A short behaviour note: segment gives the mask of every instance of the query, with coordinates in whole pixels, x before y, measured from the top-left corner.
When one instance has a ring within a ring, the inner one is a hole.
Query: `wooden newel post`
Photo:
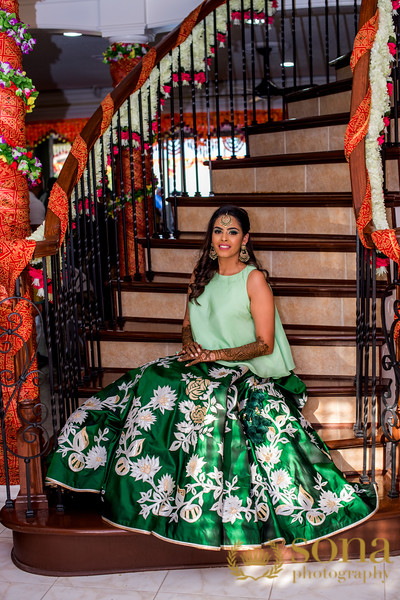
[[[18,455],[25,457],[18,459],[19,463],[20,481],[20,491],[15,501],[16,508],[25,510],[34,509],[44,509],[48,507],[47,497],[43,492],[43,484],[40,453],[41,451],[41,429],[36,426],[37,422],[41,420],[34,408],[38,406],[36,399],[25,399],[20,401],[19,406],[20,419],[22,424],[17,433],[17,445]]]

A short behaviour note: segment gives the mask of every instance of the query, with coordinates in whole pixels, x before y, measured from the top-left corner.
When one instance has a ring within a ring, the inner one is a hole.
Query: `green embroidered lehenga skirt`
[[[140,532],[151,532],[165,539],[206,548],[229,547],[239,542],[245,546],[257,546],[275,540],[284,540],[288,545],[297,538],[312,541],[352,526],[368,518],[378,508],[375,487],[349,483],[335,466],[325,445],[299,412],[306,401],[306,388],[295,374],[279,379],[262,379],[239,365],[229,368],[213,362],[186,367],[174,357],[167,357],[132,370],[87,401],[71,415],[61,433],[58,446],[48,470],[47,481],[75,490],[102,493],[104,519],[116,526]]]

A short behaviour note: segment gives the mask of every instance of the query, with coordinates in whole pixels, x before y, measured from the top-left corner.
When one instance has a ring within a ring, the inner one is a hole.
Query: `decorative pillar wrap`
[[[13,88],[0,86],[0,239],[0,301],[14,295],[15,281],[32,257],[36,242],[24,240],[30,233],[29,210],[29,191],[26,177],[21,169],[22,165],[15,156],[12,164],[8,164],[4,151],[8,152],[10,157],[11,148],[19,147],[25,150],[25,126],[24,122],[27,105],[15,92]],[[15,26],[19,19],[18,2],[14,0],[0,0],[0,11],[4,11],[0,25],[0,61],[9,65],[11,69],[22,69],[22,46],[26,52],[33,45],[34,41],[28,44],[24,40],[25,27],[9,36],[9,26]],[[3,402],[6,413],[6,439],[8,448],[13,452],[17,452],[16,438],[20,423],[17,413],[16,394],[9,405],[13,390],[2,385]],[[13,382],[19,374],[15,367],[19,349],[15,345],[8,353],[7,336],[2,335],[0,339],[0,361],[1,383],[6,383],[6,372],[13,374]],[[11,312],[18,310],[15,302],[10,301],[0,304],[0,334],[6,329],[12,329]],[[26,341],[32,335],[33,317],[31,310],[25,310],[21,315],[23,336]],[[11,485],[19,483],[18,459],[8,451],[7,458]],[[33,383],[31,375],[22,386],[19,399],[29,398],[35,400],[38,395],[38,389]],[[4,457],[0,449],[0,484],[5,484]],[[12,21],[10,25],[5,24],[5,18]],[[6,145],[10,150],[2,151]]]
[[[116,161],[117,183],[117,192],[119,196],[121,190],[118,177],[120,172],[119,167],[119,160],[122,160],[122,174],[124,195],[130,195],[135,202],[138,237],[146,237],[145,216],[145,211],[143,198],[134,200],[136,191],[144,188],[142,165],[141,149],[133,147],[134,186],[136,190],[132,190],[131,181],[129,148],[122,147],[122,158],[118,156]],[[114,50],[118,48],[128,50],[132,47],[131,54],[135,53],[136,46],[141,54],[146,51],[147,45],[131,44],[113,44],[108,51],[109,58],[106,57],[105,62],[109,62],[111,75],[114,87],[141,61],[141,55],[136,56],[124,55],[120,57]],[[133,204],[128,202],[125,206],[125,214],[127,249],[127,261],[125,261],[125,253],[123,235],[123,225],[119,220],[118,235],[118,240],[120,252],[120,271],[123,278],[127,275],[133,277],[136,271],[136,267],[134,247],[133,220]],[[138,252],[140,273],[144,276],[145,270],[144,249],[139,245]],[[147,186],[151,181],[152,175],[150,157],[147,152],[145,162]],[[150,229],[151,235],[153,231],[153,216],[152,203],[154,199],[148,197],[148,205]],[[126,262],[128,266],[128,274],[125,267]],[[114,52],[114,57],[110,56]]]

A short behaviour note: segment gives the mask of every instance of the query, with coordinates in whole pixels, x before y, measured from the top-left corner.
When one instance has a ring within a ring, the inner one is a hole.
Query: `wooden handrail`
[[[357,219],[364,199],[367,185],[367,172],[365,164],[365,142],[363,139],[356,147],[350,155],[349,162],[354,211],[356,220]],[[350,113],[350,119],[352,117],[361,103],[367,93],[369,82],[369,69],[370,51],[368,51],[358,60],[353,73],[353,80]],[[377,9],[377,0],[362,0],[359,21],[359,30],[363,27],[366,22],[374,15]],[[365,234],[372,232],[372,226],[368,224]],[[371,247],[374,246],[371,240]],[[367,239],[369,242],[369,236],[367,235]]]
[[[58,250],[61,232],[60,220],[51,210],[47,208],[45,222],[45,239],[37,242],[34,257],[37,258],[56,254]],[[114,114],[135,89],[142,70],[142,59],[110,94],[114,104]],[[66,193],[69,199],[76,181],[78,170],[78,161],[70,152],[56,181]],[[88,152],[92,149],[100,134],[103,115],[102,109],[100,106],[94,113],[82,130],[80,135],[87,144]],[[154,47],[156,54],[154,68],[172,50],[176,47],[180,31],[181,23]],[[225,0],[204,0],[196,20],[195,26],[202,21],[214,10],[227,1]]]

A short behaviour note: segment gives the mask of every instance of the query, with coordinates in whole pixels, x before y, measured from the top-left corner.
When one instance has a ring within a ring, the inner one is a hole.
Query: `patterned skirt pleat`
[[[306,390],[302,381],[294,374],[282,379],[261,379],[239,365],[228,368],[212,362],[186,367],[175,357],[168,357],[132,370],[87,401],[71,415],[59,438],[59,445],[48,468],[47,481],[75,490],[102,493],[104,519],[119,527],[142,532],[150,532],[174,542],[208,548],[227,548],[239,543],[243,546],[259,546],[277,539],[291,545],[293,540],[312,541],[353,526],[371,516],[377,508],[376,489],[370,485],[350,484],[335,466],[325,445],[301,414],[306,398]]]

